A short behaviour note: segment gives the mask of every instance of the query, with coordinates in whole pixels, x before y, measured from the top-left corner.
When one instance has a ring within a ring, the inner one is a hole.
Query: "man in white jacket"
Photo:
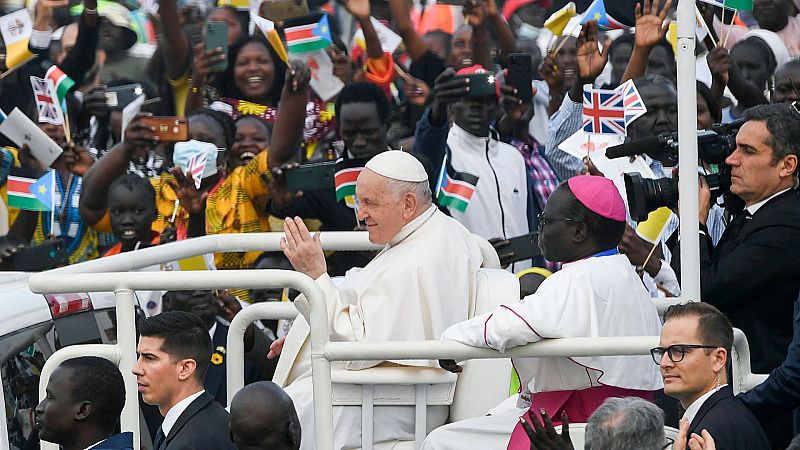
[[[539,220],[539,245],[547,260],[563,262],[563,268],[545,280],[534,294],[526,297],[516,304],[502,305],[494,311],[454,325],[446,330],[441,339],[455,340],[472,346],[493,348],[499,351],[549,338],[631,336],[655,336],[660,332],[660,322],[654,305],[626,256],[620,255],[616,248],[624,232],[626,215],[624,203],[612,182],[606,178],[593,176],[577,176],[561,184],[551,196]],[[647,356],[517,358],[512,361],[523,384],[517,403],[505,402],[488,416],[465,420],[441,427],[428,436],[422,449],[527,449],[531,447],[526,434],[519,424],[519,417],[531,410],[545,409],[559,424],[562,412],[567,414],[571,422],[586,422],[593,411],[608,397],[635,396],[652,399],[652,392],[663,387],[658,371],[650,365]],[[454,371],[460,371],[453,360],[442,360],[441,367]]]
[[[517,149],[499,140],[497,132],[490,126],[494,119],[500,93],[500,88],[494,75],[478,65],[462,69],[455,73],[449,68],[436,80],[435,99],[431,107],[420,120],[416,133],[414,152],[424,155],[438,171],[443,163],[452,171],[468,174],[478,178],[474,192],[465,210],[448,206],[449,214],[472,232],[487,239],[497,238],[508,239],[529,233],[535,220],[525,161]],[[515,272],[531,266],[521,261],[513,266]],[[447,118],[448,108],[455,122],[448,127]],[[492,89],[484,89],[477,85],[482,84],[492,84]]]

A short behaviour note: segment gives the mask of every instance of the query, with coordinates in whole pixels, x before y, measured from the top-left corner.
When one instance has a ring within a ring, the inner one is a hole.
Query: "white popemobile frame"
[[[311,354],[315,403],[315,441],[318,449],[332,449],[331,361],[390,359],[430,359],[449,358],[464,359],[526,357],[625,355],[646,355],[658,342],[657,336],[586,339],[582,338],[548,340],[500,352],[470,347],[458,343],[437,341],[369,343],[333,343],[328,341],[328,327],[322,292],[309,277],[295,272],[271,270],[251,270],[176,272],[126,272],[169,261],[207,253],[251,250],[278,251],[281,233],[254,233],[207,236],[92,261],[33,275],[30,279],[31,290],[42,293],[114,291],[117,298],[118,344],[73,346],[57,351],[46,363],[40,380],[40,395],[54,368],[65,359],[88,354],[96,354],[117,363],[125,376],[127,401],[121,418],[122,430],[135,432],[135,448],[139,446],[139,416],[135,381],[130,372],[135,360],[134,300],[132,290],[181,289],[211,289],[236,286],[249,288],[292,287],[308,296],[311,309]],[[700,299],[698,185],[695,163],[698,157],[696,137],[695,34],[695,0],[679,0],[677,8],[677,58],[678,107],[679,121],[679,161],[686,162],[679,167],[679,202],[681,229],[681,264],[682,298],[657,303],[660,312],[671,304]],[[228,357],[228,399],[243,385],[243,333],[252,321],[263,318],[293,318],[298,313],[292,305],[263,303],[247,307],[234,319],[229,332]],[[749,389],[763,381],[767,375],[751,375],[746,337],[736,329],[733,388],[738,392]],[[327,250],[359,250],[376,249],[363,232],[322,232],[322,245]],[[482,240],[482,250],[488,263],[484,267],[499,267],[497,255],[488,243]],[[54,449],[55,445],[43,443],[42,448]]]

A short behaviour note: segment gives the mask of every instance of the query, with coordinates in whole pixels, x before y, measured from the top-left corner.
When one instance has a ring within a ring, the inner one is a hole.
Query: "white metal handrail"
[[[133,291],[126,289],[119,289],[115,291],[116,300],[117,344],[91,344],[68,346],[53,353],[46,361],[41,371],[39,383],[39,400],[46,397],[46,388],[53,371],[66,360],[78,357],[91,355],[105,358],[117,365],[123,375],[126,395],[126,401],[120,419],[122,431],[134,431],[134,448],[140,448],[138,399],[136,379],[130,374],[136,360],[136,341],[134,295]],[[58,445],[42,441],[40,448],[58,450]],[[35,290],[32,285],[30,289]]]
[[[60,274],[119,272],[135,270],[188,257],[213,253],[256,251],[281,251],[280,240],[285,234],[281,232],[271,232],[269,233],[240,233],[209,235],[146,248],[132,252],[128,252],[51,270],[45,273],[53,275]],[[368,238],[368,232],[320,232],[322,248],[327,251],[358,251],[381,250],[383,246],[371,243]],[[484,239],[474,235],[484,259],[483,267],[500,268],[499,259],[493,247]]]
[[[324,345],[328,339],[328,329],[327,314],[322,291],[309,277],[297,271],[269,270],[258,270],[194,271],[176,272],[129,272],[58,274],[51,271],[32,275],[29,280],[30,289],[37,293],[100,292],[115,291],[118,301],[121,295],[130,297],[131,305],[133,300],[132,290],[216,289],[225,287],[262,288],[288,287],[299,291],[305,295],[309,302],[311,323],[315,324],[311,329],[311,358],[314,396],[319,399],[330,398],[331,382],[330,362],[324,356]],[[331,402],[315,402],[315,419],[318,428],[315,437],[316,447],[322,449],[331,448],[333,427]],[[122,431],[133,431],[138,446],[139,415],[123,410]],[[130,392],[126,381],[126,405],[139,406],[135,391]],[[124,347],[118,342],[121,353],[136,356],[135,339]],[[232,341],[235,350],[237,344],[243,346],[243,332],[232,335],[238,338]],[[125,324],[118,322],[117,327],[134,327],[134,317],[129,317]],[[49,380],[49,373],[42,373],[40,384],[46,385]],[[133,381],[130,371],[123,372],[123,377]],[[243,354],[243,347],[237,350]]]

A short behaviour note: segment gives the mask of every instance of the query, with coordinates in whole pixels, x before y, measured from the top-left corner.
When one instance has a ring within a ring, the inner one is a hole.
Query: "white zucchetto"
[[[423,182],[428,180],[427,174],[423,166],[418,159],[409,153],[399,150],[390,150],[381,153],[373,157],[366,163],[365,167],[382,176],[395,180],[409,182]]]

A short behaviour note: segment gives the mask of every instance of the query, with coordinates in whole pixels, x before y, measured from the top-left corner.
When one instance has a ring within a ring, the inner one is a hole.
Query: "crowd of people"
[[[450,340],[500,351],[554,337],[661,336],[650,356],[513,359],[520,391],[481,417],[449,423],[447,406],[428,406],[426,449],[570,448],[569,423],[586,423],[586,449],[666,449],[665,425],[680,429],[674,449],[800,449],[792,439],[800,430],[800,270],[794,262],[800,246],[798,162],[800,147],[800,1],[782,0],[698,3],[696,49],[697,131],[701,134],[699,162],[700,297],[659,314],[653,299],[680,296],[680,222],[669,210],[652,237],[634,212],[634,189],[622,175],[624,165],[667,187],[677,172],[677,150],[662,142],[672,141],[679,127],[674,1],[470,0],[440,3],[399,0],[309,0],[275,16],[277,2],[189,0],[32,0],[3,3],[3,71],[1,80],[0,269],[42,270],[209,235],[282,231],[281,252],[226,252],[169,262],[141,270],[252,269],[278,268],[299,271],[314,280],[325,295],[331,340],[355,342]],[[314,407],[308,337],[312,326],[308,299],[288,289],[136,292],[142,316],[135,375],[153,448],[314,449]],[[72,449],[132,448],[131,433],[113,434],[124,400],[124,387],[114,364],[86,356],[66,362],[55,372],[35,414],[39,438]],[[225,349],[230,321],[250,303],[291,300],[301,314],[294,321],[257,321],[245,331],[245,387],[232,399],[226,398]],[[477,272],[485,262],[476,238],[490,241],[505,268],[519,277],[519,301],[475,314]],[[375,406],[374,442],[412,440],[415,432],[413,406]],[[747,394],[734,395],[730,364],[734,326],[747,336],[753,372],[772,376]],[[323,252],[317,231],[366,231],[380,252]],[[361,410],[353,405],[334,407],[334,448],[361,447]],[[457,360],[354,361],[333,365],[335,370],[360,370],[387,365],[462,370]],[[625,107],[638,102],[641,108],[621,126],[592,115],[604,94],[624,98]],[[606,158],[599,143],[647,142],[623,160]],[[676,199],[660,191],[648,202],[677,209]],[[28,40],[22,61],[14,38],[20,33]]]

